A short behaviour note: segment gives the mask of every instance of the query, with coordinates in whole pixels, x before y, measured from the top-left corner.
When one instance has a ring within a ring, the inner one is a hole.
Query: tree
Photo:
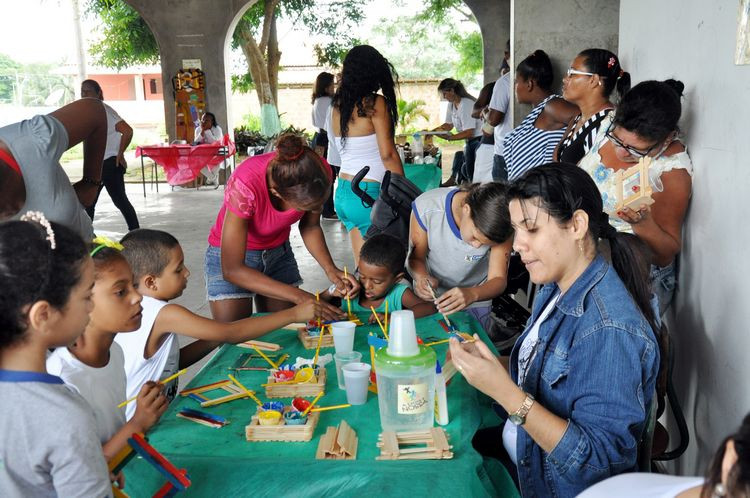
[[[398,117],[398,127],[401,134],[408,133],[409,128],[413,126],[416,121],[420,118],[429,119],[429,116],[424,109],[426,103],[422,100],[406,101],[402,99],[397,99]]]
[[[0,102],[11,102],[14,98],[14,86],[18,78],[18,74],[21,69],[21,65],[5,54],[0,53]]]
[[[318,63],[333,64],[339,63],[345,49],[358,42],[352,34],[364,16],[362,10],[365,0],[332,0],[326,3],[315,0],[259,0],[248,9],[239,22],[233,35],[233,47],[241,50],[247,62],[248,75],[232,78],[233,84],[243,90],[255,87],[261,108],[263,134],[271,135],[279,132],[280,124],[276,105],[278,98],[278,76],[281,54],[278,43],[277,20],[283,18],[292,21],[294,26],[306,29],[308,33],[324,40],[315,47]],[[97,62],[108,67],[120,68],[133,63],[152,63],[158,60],[158,50],[153,35],[136,12],[121,0],[88,0],[89,11],[99,14],[105,26],[105,38],[91,49]]]

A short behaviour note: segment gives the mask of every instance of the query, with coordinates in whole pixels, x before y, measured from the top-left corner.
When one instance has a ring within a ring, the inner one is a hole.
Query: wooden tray
[[[255,442],[262,441],[304,442],[311,440],[319,419],[319,413],[315,412],[308,413],[307,423],[303,425],[260,425],[258,419],[257,415],[253,415],[251,419],[250,424],[245,427],[246,440]]]
[[[301,342],[306,349],[311,349],[313,350],[317,348],[318,340],[318,336],[310,336],[308,332],[306,327],[300,327],[298,330],[298,337]],[[321,344],[321,348],[333,347],[334,345],[333,336],[330,334],[324,334],[322,340]]]
[[[318,378],[316,383],[285,384],[274,385],[275,381],[273,375],[276,370],[269,370],[270,374],[267,381],[268,385],[265,389],[266,397],[271,398],[306,397],[314,397],[321,391],[325,391],[327,376],[325,367],[320,367]]]

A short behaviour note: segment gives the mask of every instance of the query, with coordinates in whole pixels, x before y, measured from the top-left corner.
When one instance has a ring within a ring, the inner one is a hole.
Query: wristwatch
[[[81,180],[82,183],[90,184],[99,187],[103,186],[103,182],[101,181],[97,181],[89,177],[85,176],[83,176]]]
[[[525,425],[527,415],[531,408],[535,400],[531,394],[526,393],[526,397],[523,403],[519,409],[514,413],[509,415],[510,422],[517,426]]]

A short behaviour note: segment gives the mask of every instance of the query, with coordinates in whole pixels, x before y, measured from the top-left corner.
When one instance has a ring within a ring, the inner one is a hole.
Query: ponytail
[[[589,217],[589,233],[595,244],[600,238],[608,240],[610,246],[612,265],[636,304],[654,332],[658,335],[659,329],[651,301],[651,292],[649,288],[649,264],[647,246],[633,234],[619,233],[610,225],[608,215],[603,212],[602,198],[597,186],[587,172],[575,165],[564,163],[550,163],[530,170],[512,184],[509,194],[509,199],[527,200],[538,199],[539,206],[548,212],[550,216],[562,224],[569,222],[577,210],[583,210]]]

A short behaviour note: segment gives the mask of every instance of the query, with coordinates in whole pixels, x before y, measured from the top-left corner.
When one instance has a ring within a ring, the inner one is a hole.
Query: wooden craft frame
[[[193,395],[200,400],[200,404],[202,408],[213,406],[238,399],[249,397],[247,393],[230,380],[225,380],[184,390],[179,393],[182,397]],[[230,394],[215,398],[209,398],[203,395],[203,393],[212,391],[222,389]]]
[[[320,439],[316,454],[316,459],[323,460],[327,459],[334,460],[352,460],[356,459],[358,443],[358,438],[355,431],[351,428],[345,420],[341,420],[340,424],[336,427],[329,426],[324,434]]]
[[[319,337],[310,335],[306,327],[300,327],[297,334],[300,341],[303,345],[305,349],[312,350],[316,349],[318,343]],[[334,343],[332,334],[324,334],[321,341],[321,348],[334,347]]]
[[[319,373],[317,377],[317,382],[313,383],[309,382],[305,382],[292,384],[277,384],[273,374],[279,370],[270,370],[270,374],[267,381],[267,385],[265,388],[266,397],[271,398],[306,397],[313,397],[325,389],[327,377],[326,369],[323,367],[319,367]]]
[[[251,349],[256,348],[263,351],[278,351],[283,348],[277,344],[254,340],[251,340],[240,343],[237,343],[236,346],[243,348]]]
[[[435,427],[428,430],[408,432],[385,431],[378,436],[377,446],[381,452],[375,459],[379,460],[413,460],[436,459],[453,459],[452,447],[448,442],[448,434],[441,428]]]
[[[645,206],[651,205],[654,201],[651,197],[653,191],[650,185],[649,174],[649,170],[652,160],[650,157],[642,157],[636,165],[625,170],[618,170],[615,174],[615,189],[616,199],[615,210],[619,211],[624,208],[629,208],[636,211]],[[634,193],[626,195],[625,187],[631,183],[638,174],[637,184],[628,190],[637,189]]]
[[[312,439],[315,429],[319,420],[319,414],[315,412],[308,413],[307,423],[303,425],[289,425],[285,424],[277,425],[260,425],[257,414],[252,416],[250,423],[245,428],[246,441],[255,442],[271,441],[292,442],[306,442]]]
[[[236,372],[241,371],[267,371],[269,368],[267,361],[260,355],[256,353],[241,353],[235,360],[235,362],[227,369]],[[285,360],[289,358],[289,355],[285,353],[278,353],[276,354],[267,354],[269,359],[278,365],[282,364]]]

